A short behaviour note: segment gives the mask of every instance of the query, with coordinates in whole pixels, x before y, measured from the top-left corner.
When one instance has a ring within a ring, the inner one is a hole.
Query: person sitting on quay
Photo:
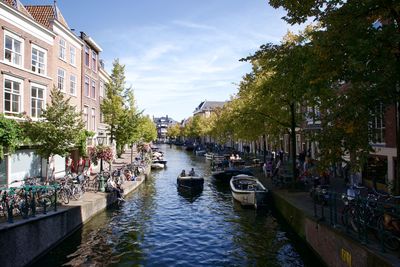
[[[184,171],[183,169],[180,175],[181,177],[185,177],[186,175],[185,169]]]
[[[189,176],[195,176],[195,172],[193,167],[189,173]]]

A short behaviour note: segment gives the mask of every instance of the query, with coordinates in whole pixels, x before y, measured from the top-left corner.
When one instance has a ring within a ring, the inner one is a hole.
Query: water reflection
[[[114,207],[97,216],[72,236],[38,262],[37,266],[215,266],[305,266],[303,259],[308,259],[309,254],[299,255],[279,223],[274,218],[268,210],[243,209],[237,202],[233,202],[228,185],[216,182],[210,176],[209,162],[184,151],[164,146],[162,148],[168,161],[168,168],[153,173],[141,188],[130,197],[120,206]],[[196,194],[189,194],[177,190],[176,178],[183,168],[188,170],[192,167],[205,178],[204,189]]]

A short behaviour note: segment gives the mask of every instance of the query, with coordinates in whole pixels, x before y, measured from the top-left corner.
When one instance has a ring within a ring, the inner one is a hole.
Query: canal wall
[[[56,212],[52,211],[45,215],[41,214],[26,220],[19,220],[11,224],[7,223],[0,224],[0,266],[7,267],[16,267],[28,265],[39,258],[70,235],[97,214],[105,209],[110,205],[116,202],[117,198],[116,194],[110,193],[94,193],[88,192],[78,201],[71,201],[69,205],[60,207]],[[124,195],[127,195],[139,187],[150,173],[150,166],[143,175],[139,176],[137,180],[133,182],[125,182],[122,186],[124,190]]]
[[[272,191],[271,195],[274,206],[276,210],[285,220],[303,241],[305,241],[312,250],[325,262],[327,266],[338,267],[351,267],[362,266],[373,267],[400,266],[400,260],[393,255],[383,254],[372,250],[338,230],[325,224],[303,210],[299,203],[289,197],[282,191]]]

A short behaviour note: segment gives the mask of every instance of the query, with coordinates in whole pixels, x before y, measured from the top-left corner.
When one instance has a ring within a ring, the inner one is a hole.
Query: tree
[[[22,141],[23,139],[21,125],[20,127],[19,123],[14,120],[5,118],[3,114],[1,114],[0,117],[0,160],[2,160],[3,159],[5,154],[13,153],[18,146]]]
[[[181,132],[180,125],[176,123],[177,124],[170,125],[167,129],[167,135],[170,139],[177,138],[181,135]]]
[[[104,122],[108,125],[108,129],[110,136],[111,142],[115,140],[117,133],[118,135],[119,128],[124,117],[124,110],[125,102],[124,95],[126,90],[125,85],[125,66],[120,64],[117,58],[113,63],[113,67],[111,77],[111,81],[106,84],[106,96],[101,105],[101,110],[103,114],[104,118]]]
[[[371,150],[370,143],[371,139],[364,135],[372,136],[374,130],[369,123],[377,116],[382,116],[388,106],[397,106],[399,110],[400,92],[400,1],[380,1],[376,0],[362,1],[321,0],[323,1],[309,0],[297,4],[290,0],[270,0],[269,3],[276,8],[283,7],[288,13],[284,19],[292,24],[302,23],[311,18],[320,25],[319,29],[312,34],[312,44],[316,52],[317,57],[314,63],[318,66],[319,79],[328,82],[332,90],[344,97],[338,97],[341,105],[334,105],[335,109],[329,111],[328,125],[335,125],[328,128],[331,133],[340,133],[337,139],[351,147],[355,151],[362,151],[352,158],[358,167],[363,165],[362,159]],[[400,159],[400,121],[397,117],[397,158]],[[329,141],[325,146],[325,151],[336,151]],[[396,191],[400,193],[400,179],[397,178],[395,187]],[[400,177],[400,164],[397,164],[397,176]],[[356,136],[362,133],[361,138]],[[348,149],[343,149],[342,154]],[[339,119],[342,114],[343,118]]]
[[[121,156],[124,145],[136,142],[139,138],[138,128],[139,126],[139,115],[142,113],[138,111],[136,106],[133,92],[131,88],[125,88],[125,66],[120,64],[118,59],[116,59],[113,64],[113,68],[111,76],[111,82],[106,85],[106,96],[101,105],[101,109],[103,113],[105,123],[108,124],[108,129],[111,141],[116,140],[117,156]]]
[[[34,121],[28,116],[23,128],[26,135],[33,143],[37,148],[37,154],[46,159],[48,165],[50,157],[56,155],[65,156],[75,147],[79,146],[81,136],[85,134],[84,125],[81,117],[81,113],[75,111],[75,107],[71,106],[69,102],[70,98],[64,98],[63,93],[54,87],[51,92],[51,103],[46,105],[46,109],[42,111],[42,120]]]
[[[138,131],[139,133],[139,139],[145,142],[150,142],[156,139],[157,137],[157,130],[155,125],[151,118],[148,116],[141,116],[139,120],[139,127]]]

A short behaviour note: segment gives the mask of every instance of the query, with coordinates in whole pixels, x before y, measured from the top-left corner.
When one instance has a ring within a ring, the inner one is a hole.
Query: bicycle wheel
[[[356,214],[354,209],[346,206],[343,210],[341,214],[341,219],[342,225],[349,229],[353,230],[354,232],[358,232],[359,229],[356,222]]]
[[[59,198],[63,204],[68,204],[69,202],[69,195],[67,191],[63,188],[59,191],[58,195],[59,193]]]
[[[95,180],[93,183],[93,189],[94,193],[97,193],[99,191],[99,187],[100,185],[98,180]]]
[[[83,193],[80,185],[74,185],[74,187],[72,189],[72,196],[74,200],[78,200],[82,197]]]

